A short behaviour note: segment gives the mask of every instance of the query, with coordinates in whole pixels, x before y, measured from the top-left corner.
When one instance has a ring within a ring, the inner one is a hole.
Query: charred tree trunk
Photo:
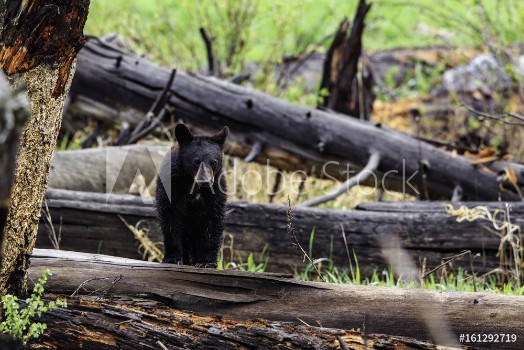
[[[349,36],[348,32],[349,22],[345,18],[341,23],[331,46],[326,55],[319,95],[321,102],[320,106],[345,114],[365,120],[369,120],[375,96],[373,92],[373,78],[371,74],[362,63],[361,59],[362,49],[362,39],[365,23],[365,17],[370,9],[372,4],[367,4],[365,0],[360,0],[358,5]]]
[[[7,217],[12,182],[15,165],[16,156],[20,135],[24,124],[28,116],[28,107],[25,95],[21,90],[12,92],[8,82],[0,72],[0,175],[0,256],[3,237],[3,232]]]
[[[337,350],[347,345],[356,350],[362,350],[375,347],[394,346],[401,349],[431,349],[434,345],[411,338],[371,334],[355,331],[309,326],[301,324],[256,319],[248,321],[233,320],[228,317],[219,317],[199,316],[195,314],[173,309],[137,298],[127,300],[95,301],[84,298],[68,298],[68,308],[45,314],[40,319],[47,324],[48,330],[39,340],[31,343],[41,349],[73,349],[80,348],[86,350],[133,350],[140,346],[144,349],[214,349],[218,350],[243,349],[281,349],[284,345],[286,349],[314,349]],[[140,306],[141,302],[149,304]]]
[[[250,154],[250,148],[257,146],[259,153],[249,155],[255,161],[266,164],[269,159],[271,165],[284,170],[303,170],[307,173],[344,180],[348,177],[362,169],[374,151],[380,153],[380,162],[376,174],[378,178],[370,177],[368,184],[381,186],[382,179],[387,189],[419,194],[426,193],[432,198],[450,198],[457,186],[461,186],[465,200],[521,200],[515,193],[500,191],[496,174],[473,166],[467,158],[455,156],[414,138],[381,126],[336,114],[294,105],[264,94],[212,78],[190,75],[179,72],[171,88],[172,96],[169,103],[175,107],[177,117],[192,125],[205,130],[213,130],[228,125],[232,132],[227,152],[243,158]],[[88,42],[79,55],[78,70],[73,83],[71,105],[76,111],[83,110],[98,113],[98,117],[120,122],[124,119],[137,125],[151,106],[169,78],[171,71],[160,67],[132,54],[126,53],[106,43]],[[518,169],[518,178],[524,178],[522,171]]]
[[[283,275],[234,271],[221,271],[183,266],[142,262],[99,255],[92,255],[72,252],[35,250],[30,269],[30,277],[37,278],[46,267],[55,274],[47,282],[46,291],[67,294],[115,297],[139,297],[146,300],[163,303],[175,308],[213,317],[224,317],[228,319],[246,321],[260,318],[280,322],[304,322],[332,328],[349,329],[365,328],[366,332],[413,337],[421,340],[438,339],[440,344],[458,346],[458,336],[462,333],[496,333],[515,334],[518,340],[503,345],[518,349],[524,336],[524,306],[520,297],[487,293],[466,293],[431,291],[427,290],[356,286],[306,282],[301,282],[289,276]],[[126,328],[127,317],[119,317],[123,311],[116,308],[114,314],[108,313],[109,327],[114,326],[115,333]],[[154,323],[156,315],[148,319],[150,311],[146,311],[141,317]],[[74,313],[81,324],[90,321],[82,318],[82,313]],[[88,307],[87,314],[95,314],[94,321],[100,313]],[[65,311],[65,320],[74,316]],[[167,321],[173,314],[166,314]],[[224,335],[232,334],[224,329]],[[92,326],[101,325],[91,321]],[[61,316],[54,314],[56,320]],[[501,344],[491,343],[495,347]]]
[[[74,63],[78,52],[85,42],[82,32],[88,13],[89,0],[81,0],[69,1],[17,0],[8,2],[2,21],[3,25],[0,41],[0,64],[4,72],[10,75],[19,74],[27,87],[27,93],[31,108],[31,116],[22,133],[15,171],[11,199],[11,203],[6,225],[0,277],[0,294],[22,294],[27,290],[26,278],[29,257],[35,244],[41,205],[47,185],[50,164],[61,122],[62,111],[74,71]]]

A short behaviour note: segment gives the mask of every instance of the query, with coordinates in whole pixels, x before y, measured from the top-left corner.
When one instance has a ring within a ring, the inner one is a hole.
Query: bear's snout
[[[211,187],[214,183],[214,178],[213,169],[202,162],[200,165],[196,175],[194,178],[195,183],[199,186],[204,187]]]

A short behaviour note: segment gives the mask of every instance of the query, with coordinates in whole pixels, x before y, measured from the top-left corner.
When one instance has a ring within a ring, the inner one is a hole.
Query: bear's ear
[[[212,140],[216,142],[217,142],[222,148],[224,144],[227,137],[229,133],[229,129],[226,125],[221,131],[211,137]]]
[[[180,146],[181,145],[186,144],[191,142],[193,140],[193,136],[188,128],[183,124],[178,124],[175,129],[175,136]]]

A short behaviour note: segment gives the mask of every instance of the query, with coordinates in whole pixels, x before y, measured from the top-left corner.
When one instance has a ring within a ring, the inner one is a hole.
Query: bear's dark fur
[[[175,127],[175,135],[178,142],[178,147],[173,147],[171,151],[163,160],[157,181],[156,201],[159,223],[164,237],[165,255],[164,262],[168,263],[194,265],[200,267],[216,267],[218,254],[222,239],[224,224],[227,196],[226,183],[222,171],[222,149],[229,130],[226,126],[214,136],[193,136],[185,125],[180,124]]]

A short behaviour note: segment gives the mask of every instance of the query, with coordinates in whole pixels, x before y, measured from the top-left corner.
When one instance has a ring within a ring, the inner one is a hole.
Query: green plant
[[[13,338],[22,340],[25,344],[30,338],[38,338],[47,328],[46,323],[37,322],[33,322],[33,318],[36,316],[40,317],[43,313],[57,309],[60,307],[67,308],[67,302],[58,298],[54,301],[51,301],[46,305],[42,298],[44,291],[44,286],[47,281],[47,277],[51,275],[50,271],[46,269],[35,285],[31,296],[25,300],[26,308],[20,308],[20,304],[17,297],[12,295],[6,295],[2,296],[2,303],[5,314],[5,320],[0,325],[0,332],[5,333],[9,333]]]
[[[225,240],[229,243],[224,243],[221,249],[218,261],[217,268],[219,270],[225,270],[232,269],[244,271],[255,272],[265,272],[267,265],[268,259],[267,255],[268,245],[266,244],[256,260],[255,255],[252,253],[249,254],[246,262],[245,263],[239,253],[236,260],[238,261],[234,261],[234,241],[232,235],[227,235]],[[229,249],[229,253],[228,255],[224,252]]]

